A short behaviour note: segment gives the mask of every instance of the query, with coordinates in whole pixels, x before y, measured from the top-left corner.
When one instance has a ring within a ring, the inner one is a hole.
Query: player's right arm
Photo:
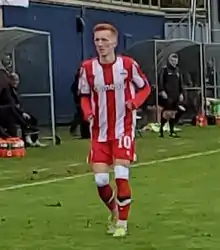
[[[84,115],[84,119],[88,121],[91,119],[93,114],[92,115],[91,97],[91,89],[90,85],[88,81],[86,70],[86,67],[83,63],[80,70],[79,78],[79,82],[78,87],[80,95],[80,104]]]

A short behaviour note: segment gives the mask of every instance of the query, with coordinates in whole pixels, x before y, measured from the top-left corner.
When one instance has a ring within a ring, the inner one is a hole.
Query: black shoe
[[[76,129],[74,127],[70,126],[69,131],[70,134],[73,135],[74,135]]]
[[[160,130],[159,136],[160,138],[164,138],[164,133],[161,131]]]
[[[57,134],[55,137],[55,145],[61,145],[61,139]]]

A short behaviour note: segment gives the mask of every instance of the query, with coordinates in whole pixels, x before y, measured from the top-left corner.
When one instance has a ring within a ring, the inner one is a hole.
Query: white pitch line
[[[73,167],[81,165],[83,163],[72,163],[74,164],[69,164],[68,167]]]
[[[0,176],[0,180],[7,180],[12,179],[12,177],[6,176],[2,176],[1,178]]]
[[[49,168],[42,168],[33,170],[34,171],[40,172],[44,172],[49,170]]]
[[[173,146],[177,146],[186,145],[188,143],[185,141],[177,141],[172,144]]]
[[[22,189],[22,188],[38,186],[44,185],[52,183],[62,182],[68,180],[73,180],[78,178],[87,177],[85,176],[90,176],[93,174],[90,172],[88,173],[87,173],[71,176],[67,177],[63,177],[49,180],[35,182],[29,183],[25,183],[11,186],[2,188],[0,188],[0,192],[4,192],[5,191]],[[167,162],[176,161],[180,160],[189,159],[197,157],[211,155],[216,153],[220,153],[220,149],[216,149],[218,150],[210,150],[208,151],[195,153],[178,156],[165,158],[164,159],[154,160],[146,162],[139,163],[132,165],[132,167],[136,167],[153,165]]]
[[[157,152],[160,153],[167,152],[167,149],[158,149]]]
[[[14,173],[19,171],[13,170],[4,170],[0,172],[4,174],[9,174]]]

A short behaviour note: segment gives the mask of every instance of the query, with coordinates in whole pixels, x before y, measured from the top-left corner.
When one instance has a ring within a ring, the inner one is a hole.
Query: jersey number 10
[[[119,138],[118,147],[121,148],[130,149],[132,144],[131,137],[126,135],[124,136],[123,136]]]

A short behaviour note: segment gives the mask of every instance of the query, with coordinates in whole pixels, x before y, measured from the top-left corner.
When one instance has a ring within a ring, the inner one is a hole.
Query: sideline
[[[91,176],[93,174],[90,172],[88,173],[86,173],[72,176],[66,177],[62,177],[49,180],[35,182],[29,183],[25,183],[11,186],[2,188],[0,188],[0,192],[2,192],[12,190],[16,190],[28,187],[40,186],[45,185],[52,183],[62,182],[68,180],[72,180],[80,178],[87,176]],[[201,152],[183,155],[173,157],[169,157],[162,159],[139,163],[132,165],[132,167],[136,168],[136,167],[153,165],[167,162],[176,161],[180,160],[189,159],[197,157],[210,155],[218,153],[220,153],[220,149],[215,149],[217,150],[212,150]]]

